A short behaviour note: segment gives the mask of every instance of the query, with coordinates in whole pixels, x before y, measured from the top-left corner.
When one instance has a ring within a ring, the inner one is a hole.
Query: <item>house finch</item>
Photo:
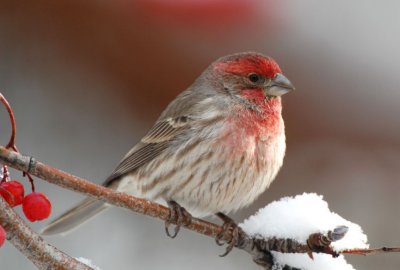
[[[271,58],[258,53],[248,52],[225,56],[212,63],[189,88],[177,96],[166,108],[149,132],[124,157],[114,171],[103,184],[107,187],[139,197],[151,200],[164,199],[172,209],[178,209],[178,218],[182,213],[183,207],[192,214],[199,217],[217,213],[228,213],[239,209],[252,203],[272,182],[282,165],[285,152],[285,141],[284,124],[281,114],[282,107],[280,96],[294,89],[289,80],[283,75],[277,63]],[[43,234],[51,234],[65,232],[105,209],[109,205],[95,199],[89,198],[54,221],[44,229]]]

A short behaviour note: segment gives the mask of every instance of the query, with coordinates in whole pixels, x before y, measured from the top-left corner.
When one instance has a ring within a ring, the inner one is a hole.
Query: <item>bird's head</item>
[[[258,53],[248,52],[246,53],[240,53],[226,56],[219,59],[210,66],[214,81],[218,82],[220,89],[233,96],[245,99],[251,102],[258,102],[279,97],[295,89],[291,83],[282,73],[280,68],[276,62],[271,58]]]

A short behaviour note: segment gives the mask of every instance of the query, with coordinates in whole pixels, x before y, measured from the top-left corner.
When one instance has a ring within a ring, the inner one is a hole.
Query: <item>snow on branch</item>
[[[286,197],[271,203],[243,222],[240,226],[249,236],[258,239],[268,239],[273,238],[292,239],[300,244],[306,244],[310,242],[310,235],[315,234],[326,235],[337,241],[330,241],[329,245],[331,249],[332,253],[338,253],[344,250],[359,249],[368,249],[367,237],[359,225],[353,223],[330,211],[326,202],[319,196],[313,193],[309,194],[305,193],[294,197]],[[279,266],[289,265],[293,267],[312,270],[315,269],[354,269],[351,265],[347,264],[343,256],[337,257],[321,253],[312,255],[312,257],[307,254],[296,254],[273,252],[273,256],[275,259],[276,269],[280,269]],[[330,232],[331,228],[336,228],[336,230]]]

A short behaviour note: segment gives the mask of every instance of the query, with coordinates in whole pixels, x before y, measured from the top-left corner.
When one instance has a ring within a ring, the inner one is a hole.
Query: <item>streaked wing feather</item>
[[[157,122],[144,138],[142,138],[141,142],[134,146],[122,160],[112,174],[107,179],[104,184],[106,186],[110,186],[114,180],[126,174],[134,171],[158,156],[168,147],[170,141],[172,141],[177,135],[181,133],[190,126],[189,117],[183,116],[172,119],[173,118],[168,118]]]
[[[162,121],[156,123],[152,129],[149,132],[141,141],[144,143],[156,143],[165,141],[170,140],[186,126],[190,118],[183,116],[175,118],[168,118]]]

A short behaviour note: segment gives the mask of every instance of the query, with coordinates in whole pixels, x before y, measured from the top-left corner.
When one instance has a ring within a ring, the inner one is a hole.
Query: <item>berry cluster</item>
[[[3,178],[0,183],[0,195],[11,207],[15,207],[22,204],[22,209],[24,214],[29,221],[33,222],[42,220],[48,218],[51,212],[51,204],[48,198],[42,193],[34,191],[34,186],[32,181],[32,193],[25,196],[24,186],[17,180],[9,180],[6,165],[3,168]],[[0,227],[0,248],[4,242],[6,234],[4,228]]]

